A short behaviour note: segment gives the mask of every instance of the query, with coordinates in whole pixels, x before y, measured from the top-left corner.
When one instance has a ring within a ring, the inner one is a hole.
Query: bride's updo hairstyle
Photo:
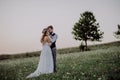
[[[47,28],[44,28],[42,32],[42,35],[43,33],[41,40],[41,44],[44,40],[44,37],[47,36]]]

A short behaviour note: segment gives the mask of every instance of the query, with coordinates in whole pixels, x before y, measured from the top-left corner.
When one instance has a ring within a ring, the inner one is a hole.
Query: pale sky
[[[60,48],[72,47],[77,46],[81,43],[80,42],[73,39],[73,35],[71,34],[73,25],[77,22],[80,16],[80,13],[82,13],[85,11],[92,11],[96,18],[98,23],[100,24],[100,28],[104,33],[104,37],[103,42],[109,42],[117,40],[117,39],[114,38],[113,33],[113,32],[117,30],[117,25],[120,24],[120,0],[0,0],[0,54],[5,54],[20,53],[25,52],[38,51],[42,49],[40,41],[40,38],[42,34],[41,32],[43,28],[47,27],[47,26],[52,24],[54,27],[54,32],[58,34],[57,46],[58,50]]]

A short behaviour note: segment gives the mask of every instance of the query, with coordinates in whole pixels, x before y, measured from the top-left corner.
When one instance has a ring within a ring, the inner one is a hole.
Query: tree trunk
[[[87,52],[87,40],[85,40],[85,45],[86,49],[85,49]]]

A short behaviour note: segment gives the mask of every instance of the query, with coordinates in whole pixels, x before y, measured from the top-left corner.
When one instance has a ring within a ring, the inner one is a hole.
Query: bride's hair
[[[43,33],[41,40],[41,44],[44,40],[44,37],[47,36],[47,29],[45,29],[47,28],[43,29],[42,33]]]

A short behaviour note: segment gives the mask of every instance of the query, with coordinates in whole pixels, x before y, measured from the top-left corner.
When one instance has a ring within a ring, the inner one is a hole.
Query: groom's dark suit
[[[56,45],[57,35],[55,33],[51,33],[50,35],[52,43],[50,47],[51,47],[53,58],[54,68],[54,72],[56,72]]]

